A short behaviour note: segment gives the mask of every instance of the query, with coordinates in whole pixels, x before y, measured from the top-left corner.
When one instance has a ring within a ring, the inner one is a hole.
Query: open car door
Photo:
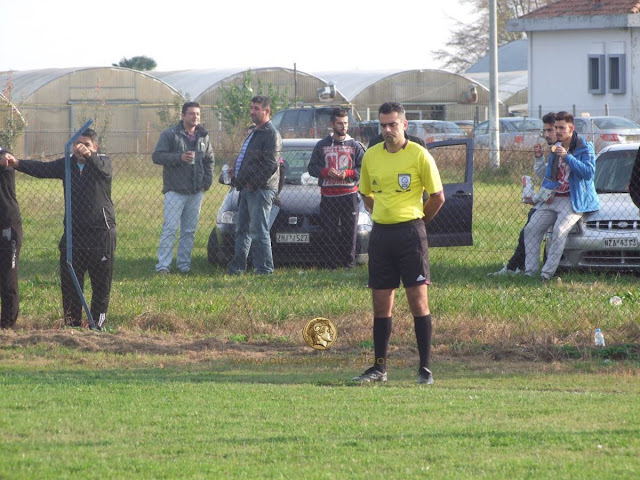
[[[451,139],[427,144],[427,148],[435,160],[442,180],[446,201],[437,215],[427,226],[428,243],[430,247],[459,246],[473,245],[472,228],[473,198],[473,139]]]

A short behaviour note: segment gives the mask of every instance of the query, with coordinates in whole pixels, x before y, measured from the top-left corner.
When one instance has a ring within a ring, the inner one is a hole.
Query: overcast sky
[[[158,0],[105,0],[98,2],[71,0],[0,0],[0,71],[92,66],[108,66],[124,57],[147,55],[158,63],[156,70],[163,71],[186,69],[286,67],[308,72],[335,70],[372,70],[438,68],[442,65],[432,59],[431,51],[443,48],[453,22],[452,18],[467,19],[459,0],[348,0],[341,2],[290,0],[211,0],[204,2],[165,2]]]

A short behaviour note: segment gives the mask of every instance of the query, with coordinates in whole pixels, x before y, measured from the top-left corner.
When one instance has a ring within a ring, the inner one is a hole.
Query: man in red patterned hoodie
[[[330,127],[334,132],[318,142],[314,149],[308,168],[309,174],[318,178],[321,191],[320,215],[323,230],[327,236],[326,247],[331,249],[326,263],[333,268],[341,267],[352,268],[355,264],[357,225],[359,210],[359,202],[358,187],[364,148],[361,143],[350,137],[347,133],[349,125],[347,111],[339,107],[334,109],[330,118]]]

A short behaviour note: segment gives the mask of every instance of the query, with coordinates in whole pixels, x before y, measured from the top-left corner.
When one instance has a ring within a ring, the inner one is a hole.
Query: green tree
[[[233,84],[221,87],[218,92],[216,103],[217,112],[223,128],[228,135],[232,135],[240,129],[246,131],[246,128],[251,124],[250,113],[250,108],[251,98],[257,95],[268,95],[271,100],[271,113],[272,115],[279,110],[287,107],[290,103],[288,93],[288,88],[280,89],[271,84],[264,85],[260,78],[255,82],[251,70],[247,70],[239,84]]]
[[[435,59],[443,61],[441,68],[458,73],[462,73],[468,68],[489,52],[489,0],[462,0],[463,4],[468,4],[471,10],[477,12],[470,23],[456,22],[444,49],[431,52]],[[523,32],[511,32],[507,30],[506,25],[507,21],[522,16],[557,0],[497,0],[497,23],[498,47],[523,37]]]
[[[12,96],[13,84],[11,71],[8,76],[2,91],[2,94],[6,100],[6,104],[0,101],[0,147],[9,150],[14,150],[16,146],[16,142],[18,138],[24,131],[26,127],[26,123],[16,108],[12,103]]]
[[[154,126],[160,131],[164,131],[179,122],[181,118],[181,109],[184,102],[181,96],[177,94],[173,96],[171,103],[163,103],[158,111],[156,112],[159,119],[159,124]]]
[[[116,64],[111,64],[114,66],[124,67],[140,71],[150,71],[156,68],[157,64],[155,60],[149,57],[142,55],[144,56],[135,56],[128,59],[124,57]]]

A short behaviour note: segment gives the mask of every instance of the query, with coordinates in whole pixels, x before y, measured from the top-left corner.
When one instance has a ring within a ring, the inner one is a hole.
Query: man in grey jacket
[[[208,133],[200,124],[200,105],[195,102],[186,102],[182,108],[182,121],[162,133],[152,157],[154,164],[163,165],[164,221],[158,249],[158,262],[155,268],[156,272],[162,274],[168,274],[173,258],[173,252],[176,234],[179,226],[181,231],[178,244],[176,265],[180,272],[187,273],[191,270],[191,257],[196,229],[198,224],[203,193],[209,189],[212,183],[214,156]]]
[[[230,171],[233,183],[240,193],[236,225],[235,252],[227,267],[227,274],[241,274],[246,271],[248,255],[253,243],[252,260],[254,271],[259,274],[271,274],[274,268],[268,222],[273,202],[276,196],[279,182],[279,160],[282,150],[282,141],[280,135],[270,121],[271,109],[269,96],[258,95],[252,98],[250,116],[256,127],[246,139],[239,154]]]

